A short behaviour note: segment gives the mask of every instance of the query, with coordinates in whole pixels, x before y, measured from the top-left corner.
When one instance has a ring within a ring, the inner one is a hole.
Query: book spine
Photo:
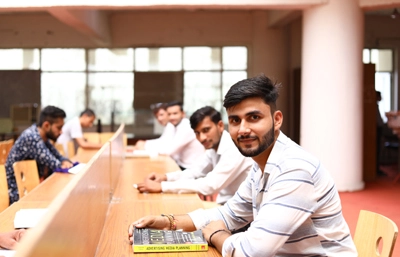
[[[172,244],[170,245],[134,245],[133,248],[134,253],[145,252],[176,252],[195,251],[207,251],[208,249],[208,245],[206,244]]]

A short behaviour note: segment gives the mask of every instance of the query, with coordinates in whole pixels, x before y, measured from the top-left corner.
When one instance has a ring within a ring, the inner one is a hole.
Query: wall
[[[289,42],[287,29],[268,29],[267,11],[245,11],[142,11],[114,12],[109,17],[112,41],[112,47],[131,47],[144,46],[148,47],[173,46],[191,46],[206,45],[211,46],[234,45],[246,45],[249,50],[249,76],[264,73],[280,82],[284,85],[278,105],[284,114],[288,112],[287,107],[289,90],[287,86],[289,82],[288,53]],[[28,13],[26,14],[6,14],[0,15],[0,48],[17,47],[95,47],[94,43],[74,30],[58,21],[50,15],[45,13]],[[285,133],[290,124],[285,120],[282,129]]]

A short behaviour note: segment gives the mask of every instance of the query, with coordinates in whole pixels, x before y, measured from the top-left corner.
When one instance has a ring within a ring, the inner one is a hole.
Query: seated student
[[[82,128],[92,127],[94,121],[96,117],[94,112],[90,109],[86,109],[80,114],[80,118],[76,117],[72,119],[65,123],[65,124],[62,128],[62,132],[61,136],[57,139],[57,143],[59,143],[63,145],[66,157],[73,157],[68,155],[68,142],[74,140],[75,150],[79,147],[86,149],[100,149],[102,146],[102,144],[98,143],[87,142],[83,136]]]
[[[8,249],[13,250],[17,247],[18,243],[23,236],[25,235],[26,231],[25,229],[17,229],[19,230],[15,230],[8,232],[4,232],[0,233],[0,248],[3,249]]]
[[[278,97],[278,86],[264,75],[239,81],[229,89],[224,100],[229,122],[229,132],[236,146],[242,154],[253,159],[254,163],[251,171],[234,196],[223,206],[206,210],[201,209],[182,215],[147,216],[132,223],[128,230],[131,243],[133,228],[151,227],[161,229],[168,229],[172,227],[186,231],[201,229],[209,244],[215,247],[224,256],[357,256],[357,252],[347,224],[343,217],[339,195],[329,171],[321,164],[319,160],[303,149],[280,131],[283,120],[283,113],[276,108],[276,101]],[[237,231],[249,224],[249,229],[242,232]]]
[[[135,149],[140,150],[148,150],[155,149],[160,145],[162,145],[163,140],[167,138],[172,136],[174,130],[174,126],[170,123],[169,124],[168,114],[166,110],[167,106],[167,103],[157,103],[159,104],[152,105],[151,108],[154,116],[157,120],[160,125],[164,127],[163,131],[160,137],[155,139],[145,140],[139,140],[135,145]]]
[[[205,195],[210,195],[218,193],[216,201],[219,204],[223,204],[235,194],[240,184],[244,181],[253,163],[253,160],[242,155],[235,146],[228,132],[224,130],[224,125],[221,119],[220,113],[210,106],[206,106],[194,112],[190,118],[191,126],[195,133],[198,141],[207,149],[203,155],[192,167],[185,170],[185,172],[179,171],[163,174],[153,173],[148,176],[143,183],[137,184],[137,189],[141,192],[166,192],[177,193],[196,192]]]
[[[181,169],[186,169],[191,167],[199,156],[203,154],[205,149],[197,139],[195,134],[190,126],[190,121],[186,118],[182,107],[182,103],[178,101],[169,102],[166,108],[168,115],[168,119],[172,126],[162,140],[162,142],[145,148],[152,152],[169,156],[174,159]]]
[[[47,106],[41,111],[39,121],[37,125],[35,124],[23,131],[12,147],[7,158],[5,165],[9,190],[10,204],[18,200],[19,196],[13,169],[13,164],[18,161],[27,160],[36,160],[40,178],[43,179],[47,178],[56,168],[69,168],[73,165],[70,160],[67,159],[60,155],[49,140],[56,141],[61,133],[62,126],[64,125],[64,119],[66,115],[63,110],[53,106]]]

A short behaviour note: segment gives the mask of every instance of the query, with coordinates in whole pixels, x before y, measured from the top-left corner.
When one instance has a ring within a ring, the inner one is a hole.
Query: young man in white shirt
[[[163,127],[163,131],[160,137],[158,138],[146,140],[138,140],[135,145],[135,149],[138,150],[146,150],[150,151],[153,149],[157,149],[157,148],[162,146],[165,139],[172,136],[173,135],[174,127],[170,122],[169,124],[168,114],[166,109],[168,104],[166,103],[158,103],[150,106],[153,112],[153,114],[159,124]]]
[[[148,176],[145,180],[137,185],[137,189],[141,192],[148,192],[155,193],[159,192],[178,193],[183,193],[196,192],[205,195],[211,195],[218,193],[216,201],[219,204],[223,204],[234,195],[240,185],[244,180],[253,163],[253,159],[242,156],[235,146],[228,132],[224,130],[224,125],[222,121],[220,113],[210,106],[206,106],[194,112],[190,118],[190,124],[196,135],[198,141],[207,149],[201,158],[190,168],[183,171],[178,171],[165,174],[153,173]]]
[[[200,156],[204,153],[205,149],[196,138],[195,134],[190,126],[189,120],[185,117],[185,113],[183,110],[182,103],[178,101],[175,101],[168,103],[166,110],[167,110],[169,122],[172,126],[168,130],[168,135],[163,138],[162,142],[145,149],[151,152],[166,155],[168,155],[173,158],[182,170],[190,168]]]
[[[161,229],[170,229],[172,223],[174,228],[189,231],[201,229],[206,240],[224,256],[358,256],[347,224],[343,217],[339,195],[329,171],[313,156],[283,134],[280,130],[283,120],[283,113],[277,109],[278,85],[263,75],[239,81],[229,89],[224,100],[224,106],[227,110],[229,123],[229,132],[237,147],[243,155],[252,157],[254,164],[247,178],[240,186],[236,194],[224,206],[205,210],[201,209],[182,215],[147,216],[132,223],[128,231],[132,243],[133,228],[151,227]],[[246,225],[250,225],[246,231],[235,233]]]
[[[57,143],[63,144],[65,154],[68,159],[68,141],[74,141],[75,150],[79,147],[86,149],[100,149],[102,146],[102,144],[89,142],[84,139],[83,134],[82,128],[87,128],[93,126],[93,123],[96,117],[94,111],[90,109],[85,109],[80,115],[80,117],[76,117],[66,122],[62,128],[62,133],[58,139],[57,138]]]

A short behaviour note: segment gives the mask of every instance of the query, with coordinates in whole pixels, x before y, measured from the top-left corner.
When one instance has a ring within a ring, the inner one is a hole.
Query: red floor
[[[355,230],[358,217],[359,211],[363,209],[379,213],[393,220],[400,229],[400,180],[394,184],[393,182],[394,178],[397,174],[397,165],[392,165],[390,166],[381,166],[381,169],[388,175],[379,177],[373,182],[366,183],[365,189],[361,191],[353,192],[340,193],[343,211],[345,218],[350,228],[352,235],[354,235]],[[400,257],[400,239],[398,239],[394,248],[393,257]]]

